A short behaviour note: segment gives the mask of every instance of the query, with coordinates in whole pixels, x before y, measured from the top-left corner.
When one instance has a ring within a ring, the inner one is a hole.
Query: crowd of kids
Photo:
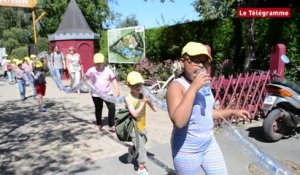
[[[208,69],[212,60],[207,48],[203,44],[196,42],[188,42],[182,49],[181,57],[179,61],[183,71],[179,77],[175,79],[169,84],[166,95],[168,111],[169,116],[173,124],[173,129],[171,141],[171,145],[174,167],[179,175],[189,174],[194,175],[199,174],[201,167],[207,175],[218,174],[228,174],[222,153],[213,133],[213,119],[217,119],[223,117],[237,116],[248,120],[250,116],[249,112],[242,110],[214,110],[214,99],[212,91],[204,86],[211,80],[210,75],[204,72],[199,73],[199,69]],[[104,55],[100,53],[94,54],[93,61],[94,64],[84,75],[79,54],[75,51],[74,47],[69,47],[69,52],[66,57],[59,51],[59,47],[57,45],[51,55],[51,62],[55,68],[55,76],[61,80],[63,69],[67,69],[70,74],[71,82],[70,86],[72,87],[78,83],[82,76],[101,92],[108,96],[119,96],[120,92],[116,76],[112,70],[106,64]],[[137,158],[138,166],[138,175],[149,175],[148,171],[145,165],[145,161],[147,157],[146,152],[147,133],[146,126],[146,108],[147,104],[154,112],[157,108],[141,93],[141,89],[144,83],[144,79],[140,73],[136,71],[132,71],[127,76],[127,84],[130,90],[125,97],[125,105],[136,123],[130,135],[131,135],[133,144],[128,148],[128,163]],[[20,92],[21,100],[25,101],[25,97],[26,80],[32,81],[35,89],[39,112],[45,112],[46,110],[43,104],[43,99],[46,89],[46,79],[44,67],[42,62],[33,60],[36,56],[32,55],[22,60],[15,60],[11,61],[4,58],[1,66],[5,73],[5,77],[11,83],[15,77]],[[108,109],[108,119],[109,131],[115,132],[115,118],[116,108],[115,104],[103,99],[95,92],[91,92],[91,96],[94,104],[95,110],[96,126],[98,130],[102,131],[102,115],[103,103],[105,103]]]

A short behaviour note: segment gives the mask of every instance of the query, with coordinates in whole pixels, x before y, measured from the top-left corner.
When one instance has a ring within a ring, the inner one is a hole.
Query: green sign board
[[[145,58],[145,31],[143,26],[135,26],[137,27],[132,27],[116,29],[108,30],[108,62],[111,63],[135,63],[139,61],[144,58]]]

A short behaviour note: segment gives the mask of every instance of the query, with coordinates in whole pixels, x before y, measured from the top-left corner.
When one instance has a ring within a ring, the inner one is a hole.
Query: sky
[[[158,27],[164,25],[171,25],[178,22],[182,22],[186,20],[192,21],[199,19],[198,15],[195,11],[193,6],[191,5],[194,0],[175,0],[175,2],[170,2],[167,0],[163,3],[160,2],[160,0],[147,0],[147,3],[143,0],[119,0],[117,4],[111,3],[110,6],[113,11],[121,13],[123,16],[122,20],[127,16],[135,14],[138,21],[140,25],[144,25],[146,29],[149,28]],[[164,21],[162,18],[163,15]]]

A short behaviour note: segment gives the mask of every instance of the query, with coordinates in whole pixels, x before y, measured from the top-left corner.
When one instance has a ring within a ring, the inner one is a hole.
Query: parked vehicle
[[[267,85],[267,94],[263,104],[263,108],[266,118],[264,119],[263,126],[264,135],[268,141],[278,141],[283,137],[289,135],[291,130],[295,130],[300,127],[300,82],[296,83],[284,79],[282,80],[278,79],[274,79],[271,83]]]

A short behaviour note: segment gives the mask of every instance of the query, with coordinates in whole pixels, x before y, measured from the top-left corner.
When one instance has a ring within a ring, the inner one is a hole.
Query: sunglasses
[[[192,63],[196,65],[202,64],[204,66],[209,66],[210,64],[209,59],[207,57],[199,56],[190,56],[188,57],[187,58],[188,62],[191,63]]]

